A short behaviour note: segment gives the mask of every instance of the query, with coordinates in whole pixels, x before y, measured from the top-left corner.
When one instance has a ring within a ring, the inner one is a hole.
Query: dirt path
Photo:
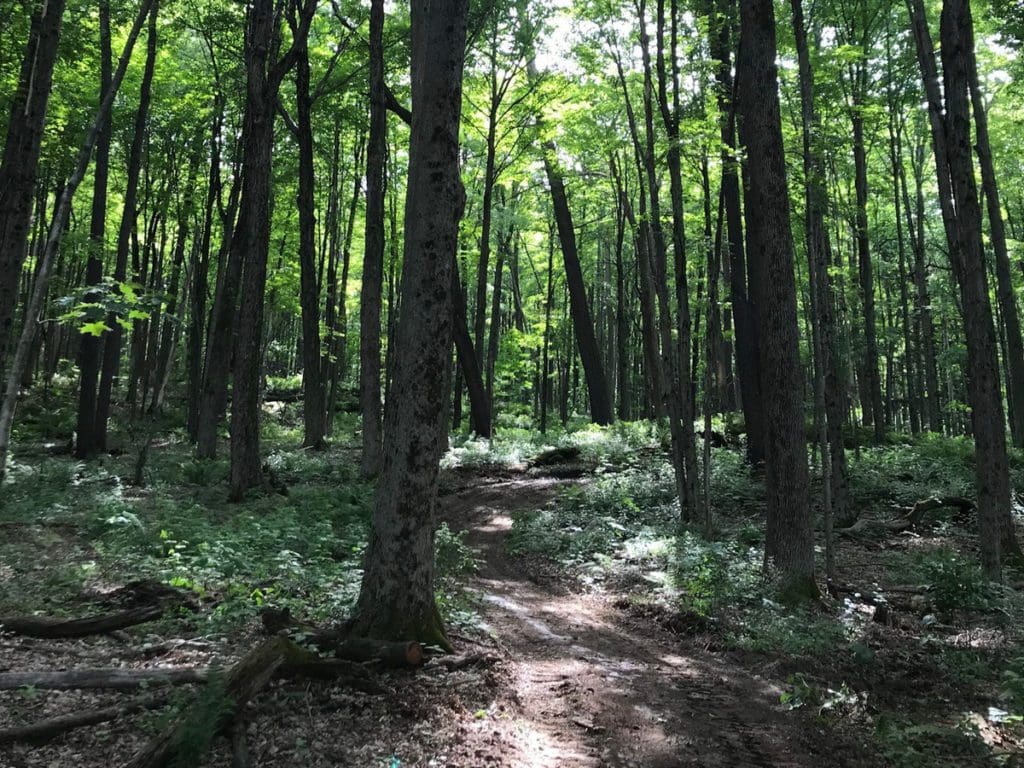
[[[481,742],[478,753],[498,747],[506,752],[498,763],[525,768],[611,766],[655,768],[674,766],[831,766],[859,764],[855,755],[845,754],[809,719],[781,710],[778,689],[646,621],[631,618],[600,596],[582,593],[545,578],[531,579],[523,561],[508,555],[505,545],[513,511],[543,507],[566,481],[526,477],[467,487],[442,499],[448,523],[468,531],[467,540],[483,561],[475,586],[484,596],[484,620],[512,657],[514,687],[506,715],[467,737]]]

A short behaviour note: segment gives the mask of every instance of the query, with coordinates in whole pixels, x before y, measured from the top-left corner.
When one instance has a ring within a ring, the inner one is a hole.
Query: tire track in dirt
[[[532,580],[523,560],[509,555],[505,543],[515,511],[541,508],[571,481],[525,476],[491,482],[484,479],[441,498],[443,516],[453,528],[467,530],[467,543],[477,551],[482,566],[473,586],[482,594],[484,622],[506,648],[511,660],[513,689],[508,693],[510,717],[495,720],[489,738],[512,747],[503,764],[525,768],[592,768],[666,768],[678,766],[763,766],[793,768],[863,764],[808,718],[781,710],[778,688],[708,652],[690,646],[653,623],[625,615],[600,595],[581,593],[548,579]]]

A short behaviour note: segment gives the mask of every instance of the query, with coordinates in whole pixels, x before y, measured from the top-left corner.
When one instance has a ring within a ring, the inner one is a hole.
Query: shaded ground
[[[986,766],[996,764],[987,750],[958,736],[965,710],[982,713],[995,701],[996,661],[1015,652],[1011,633],[967,615],[925,624],[936,597],[935,586],[897,591],[909,579],[896,568],[939,539],[928,533],[840,541],[841,581],[861,587],[881,580],[892,601],[887,622],[872,622],[870,607],[854,600],[848,608],[861,614],[856,644],[823,636],[828,652],[793,653],[766,636],[754,647],[727,636],[739,613],[710,623],[668,599],[645,578],[667,567],[660,557],[618,560],[599,582],[588,583],[580,569],[539,554],[509,554],[508,535],[519,514],[541,509],[572,485],[591,490],[602,482],[590,466],[555,466],[529,471],[513,462],[446,470],[442,477],[441,517],[476,552],[481,569],[468,579],[478,616],[456,603],[448,607],[458,650],[486,652],[495,663],[449,671],[436,663],[416,672],[379,673],[374,694],[324,682],[276,681],[240,714],[252,766],[319,766],[494,768],[726,766]],[[81,616],[104,604],[96,589],[114,589],[143,562],[165,583],[173,574],[204,575],[192,559],[175,566],[176,540],[188,538],[186,555],[206,540],[218,546],[217,562],[246,565],[258,559],[266,568],[211,578],[198,610],[105,636],[73,640],[28,640],[0,634],[0,672],[105,667],[188,667],[230,663],[260,640],[250,603],[253,585],[274,585],[314,622],[345,613],[327,598],[357,588],[363,494],[342,471],[352,457],[342,453],[307,458],[302,452],[282,455],[274,469],[289,488],[289,496],[271,495],[227,508],[213,466],[182,463],[170,453],[153,474],[166,481],[149,489],[123,488],[114,472],[77,470],[14,488],[29,495],[0,513],[0,615],[22,611]],[[119,766],[167,722],[167,713],[151,712],[76,731],[44,746],[0,745],[0,768]],[[131,694],[21,690],[0,692],[0,727],[122,702]],[[780,698],[794,693],[794,676],[817,687],[817,693],[847,685],[856,695],[857,717],[818,717],[820,698],[790,712]],[[829,602],[785,621],[798,635],[837,630],[842,601]],[[1011,766],[1021,746],[974,713],[977,729]],[[891,712],[908,716],[886,748],[886,757],[878,755],[877,725]],[[758,502],[761,488],[751,483],[745,495],[720,496],[740,525],[745,497]],[[222,738],[197,767],[231,765],[230,745]],[[959,548],[970,549],[970,540],[952,523],[942,529]],[[1006,647],[979,671],[982,646]],[[650,517],[648,500],[638,498],[627,515]],[[141,538],[137,547],[119,544],[122,528]],[[921,741],[934,750],[927,761],[913,757]],[[192,691],[176,691],[171,703],[186,702]],[[948,586],[960,598],[959,571]],[[225,590],[234,581],[245,587],[240,595]],[[541,529],[544,536],[567,535],[553,527]],[[178,530],[189,518],[193,533]]]
[[[669,633],[649,620],[632,618],[607,599],[581,591],[531,560],[507,555],[505,544],[513,511],[542,507],[565,481],[525,477],[465,488],[446,497],[443,503],[450,526],[468,528],[468,541],[479,553],[482,568],[474,584],[482,595],[484,620],[511,657],[510,714],[496,721],[496,734],[507,749],[505,764],[524,766],[642,766],[649,768],[676,766],[792,766],[877,764],[866,746],[843,743],[806,718],[781,710],[780,689]]]

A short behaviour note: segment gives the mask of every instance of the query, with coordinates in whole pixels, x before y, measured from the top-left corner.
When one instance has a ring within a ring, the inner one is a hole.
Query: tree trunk
[[[994,252],[997,287],[996,295],[1001,313],[1006,337],[1007,396],[1011,418],[1010,425],[1014,446],[1024,447],[1024,348],[1009,259],[1001,203],[989,139],[987,113],[979,83],[972,28],[963,31],[967,37],[965,44],[966,65],[976,137],[975,147],[981,171],[982,185],[988,211],[992,247]]]
[[[7,377],[3,400],[0,406],[0,482],[4,480],[12,426],[22,378],[28,366],[36,330],[46,293],[50,273],[69,218],[73,196],[85,176],[101,126],[108,120],[114,97],[123,79],[135,43],[145,20],[155,6],[155,0],[144,0],[126,40],[125,47],[109,88],[98,108],[96,116],[87,131],[73,172],[59,195],[53,220],[40,256],[34,285],[26,307],[24,324]]]
[[[0,163],[0,373],[6,371],[6,353],[11,337],[21,273],[31,221],[36,179],[54,67],[58,51],[65,0],[43,0],[34,2],[26,52],[23,59],[17,89],[13,95],[2,159]]]
[[[81,334],[78,358],[80,381],[75,447],[75,457],[84,459],[92,457],[99,449],[96,438],[95,425],[98,379],[101,361],[102,338],[90,333]],[[112,128],[106,123],[101,126],[97,141],[90,229],[90,250],[85,279],[87,285],[92,286],[99,284],[103,276],[103,263],[106,246],[106,223],[107,189]],[[110,86],[112,74],[112,62],[109,0],[101,0],[99,5],[100,49],[100,99]],[[89,293],[86,300],[94,303],[99,297],[94,293]]]
[[[143,149],[145,145],[152,83],[156,59],[158,2],[153,2],[150,17],[147,44],[147,52],[129,157],[121,221],[118,234],[113,280],[117,283],[123,283],[127,280],[128,258],[131,239],[137,225],[137,206],[139,179],[141,172]],[[106,322],[108,329],[104,334],[103,358],[94,427],[97,448],[104,451],[107,446],[107,432],[114,385],[120,366],[123,329],[112,312]]]
[[[299,167],[298,190],[300,285],[303,352],[303,407],[304,429],[303,447],[323,448],[326,432],[326,416],[325,389],[322,374],[320,328],[320,301],[315,260],[315,210],[314,145],[312,121],[312,100],[310,92],[310,69],[308,46],[303,45],[298,52],[296,63],[297,136],[299,149]]]
[[[858,271],[864,321],[865,355],[863,365],[868,401],[861,404],[865,411],[865,418],[870,410],[875,442],[880,444],[885,440],[886,421],[879,370],[875,307],[873,267],[868,232],[867,204],[868,198],[867,162],[864,132],[863,100],[867,77],[865,66],[861,64],[854,68],[851,85],[853,93],[853,102],[850,113],[853,135],[853,148],[855,172],[856,227],[856,243]]]
[[[740,186],[735,136],[735,89],[730,58],[730,29],[734,0],[720,0],[710,38],[710,51],[717,64],[715,71],[722,143],[722,192],[724,199],[730,280],[729,290],[735,334],[736,374],[739,380],[740,399],[747,437],[747,459],[754,467],[764,462],[765,448],[763,401],[760,391],[760,377],[758,357],[758,329],[753,320],[753,308],[747,289],[747,268],[742,220]]]
[[[247,85],[246,105],[242,133],[243,157],[240,213],[231,251],[237,251],[243,264],[232,395],[229,494],[233,501],[241,500],[249,489],[262,483],[259,425],[263,349],[264,303],[270,237],[272,164],[274,121],[280,84],[304,45],[317,0],[303,0],[300,22],[293,20],[292,47],[282,58],[277,58],[281,33],[273,0],[257,0],[249,10],[246,55]]]
[[[435,601],[433,552],[439,461],[447,447],[447,399],[450,383],[450,357],[452,338],[451,270],[458,242],[458,225],[466,198],[459,172],[459,130],[466,27],[466,0],[412,0],[411,71],[413,109],[406,202],[402,310],[398,322],[394,376],[387,411],[386,448],[353,634],[387,640],[413,640],[450,648]]]
[[[491,401],[485,388],[481,371],[478,366],[472,339],[469,334],[465,296],[459,275],[457,259],[453,257],[452,272],[453,332],[461,374],[465,382],[470,402],[470,427],[478,437],[491,438],[492,429],[490,405]]]
[[[815,137],[819,134],[820,124],[814,103],[814,75],[811,67],[801,0],[791,0],[793,26],[797,48],[800,84],[806,206],[805,211],[805,233],[816,338],[814,348],[816,375],[816,407],[823,408],[825,432],[822,448],[827,451],[829,458],[822,457],[823,474],[827,485],[826,528],[836,519],[842,527],[850,525],[856,517],[850,502],[848,475],[842,429],[845,420],[847,393],[838,349],[834,291],[828,269],[832,261],[831,243],[825,221],[829,203],[825,180],[825,167]]]
[[[990,578],[997,579],[1001,576],[1002,554],[1020,556],[1010,516],[1011,502],[1004,418],[1000,388],[995,334],[982,246],[981,217],[973,166],[970,133],[968,61],[973,44],[971,13],[968,0],[945,0],[940,25],[945,103],[944,140],[953,199],[946,204],[955,204],[955,240],[949,243],[953,266],[960,288],[968,355],[967,379],[975,444],[981,557],[983,569]]]
[[[383,282],[385,201],[384,175],[387,121],[385,101],[383,37],[384,15],[383,0],[370,0],[370,59],[369,74],[370,110],[366,173],[365,243],[360,304],[360,398],[362,417],[362,445],[361,474],[366,477],[375,476],[381,470],[381,307]]]
[[[740,134],[747,151],[747,227],[756,323],[762,331],[759,346],[762,391],[765,401],[765,433],[771,441],[766,454],[766,559],[773,561],[783,574],[783,593],[792,600],[816,595],[812,525],[807,496],[808,478],[803,418],[803,377],[799,351],[792,237],[778,94],[774,9],[771,0],[740,0],[741,38],[737,69]]]

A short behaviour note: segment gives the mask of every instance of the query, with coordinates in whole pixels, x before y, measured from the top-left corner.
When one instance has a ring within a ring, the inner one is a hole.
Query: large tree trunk
[[[13,96],[0,170],[0,373],[4,373],[7,347],[10,341],[23,263],[30,226],[41,144],[46,118],[54,66],[58,51],[65,0],[45,0],[36,3],[30,26],[27,48],[23,60],[17,89]]]
[[[366,183],[365,242],[360,307],[360,398],[362,418],[362,446],[361,473],[367,477],[375,475],[381,470],[381,310],[384,256],[385,190],[384,183],[387,121],[385,99],[383,38],[384,14],[383,0],[371,0],[370,12],[369,65],[370,117],[367,148]]]
[[[973,41],[971,13],[968,0],[945,0],[940,23],[945,103],[945,147],[953,200],[946,203],[955,205],[955,240],[949,243],[954,272],[959,282],[968,354],[967,380],[975,445],[981,556],[983,569],[990,578],[997,579],[1001,576],[1002,553],[1020,555],[1010,516],[1011,503],[1004,417],[1001,397],[995,334],[982,246],[981,217],[973,166],[970,127],[968,62]]]
[[[81,335],[78,357],[80,376],[79,398],[74,455],[78,458],[89,458],[99,450],[95,430],[98,378],[101,361],[102,344],[101,337],[89,333]],[[85,279],[87,285],[94,286],[102,280],[106,241],[107,188],[112,128],[106,121],[101,127],[97,141],[90,229],[90,250]],[[112,62],[109,0],[102,0],[99,4],[100,50],[100,99],[110,86],[112,74]],[[87,294],[87,301],[96,301],[96,294]]]
[[[433,544],[439,461],[447,446],[447,400],[450,383],[452,330],[451,273],[465,195],[459,173],[459,132],[466,25],[466,0],[415,0],[411,1],[412,39],[411,74],[413,109],[406,202],[402,307],[397,329],[395,367],[387,409],[386,448],[361,590],[352,634],[387,640],[413,640],[449,647],[434,595]]]
[[[972,28],[964,31],[967,37],[965,55],[976,137],[975,147],[982,175],[982,187],[986,201],[992,247],[995,255],[995,268],[997,283],[997,298],[1006,336],[1007,396],[1011,418],[1010,426],[1014,444],[1018,447],[1024,447],[1024,348],[1009,259],[1000,197],[990,145],[986,107],[979,83]]]
[[[793,247],[778,94],[774,9],[771,0],[740,0],[741,38],[737,68],[740,135],[747,151],[747,225],[756,321],[762,332],[759,346],[762,392],[765,400],[766,470],[766,557],[780,569],[784,581],[783,592],[791,600],[816,595],[812,525],[807,495],[808,476],[803,417],[803,376],[799,351]]]
[[[262,467],[260,454],[259,409],[263,355],[264,301],[270,237],[272,160],[274,120],[280,84],[304,45],[317,0],[303,0],[300,23],[294,24],[292,49],[277,59],[281,33],[274,0],[257,0],[249,10],[246,45],[247,93],[242,135],[243,152],[242,185],[239,220],[232,243],[232,251],[239,254],[243,264],[232,394],[229,493],[231,500],[241,500],[247,490],[262,483]]]
[[[1017,548],[1010,520],[1010,493],[1003,413],[996,355],[996,342],[981,243],[981,218],[972,160],[966,55],[970,41],[971,17],[968,4],[959,0],[946,0],[941,19],[944,90],[940,91],[934,51],[922,0],[909,1],[920,69],[927,99],[942,216],[953,270],[959,286],[968,354],[967,382],[975,444],[975,460],[982,567],[988,576],[997,580],[1001,576],[1003,536],[1011,552]]]

